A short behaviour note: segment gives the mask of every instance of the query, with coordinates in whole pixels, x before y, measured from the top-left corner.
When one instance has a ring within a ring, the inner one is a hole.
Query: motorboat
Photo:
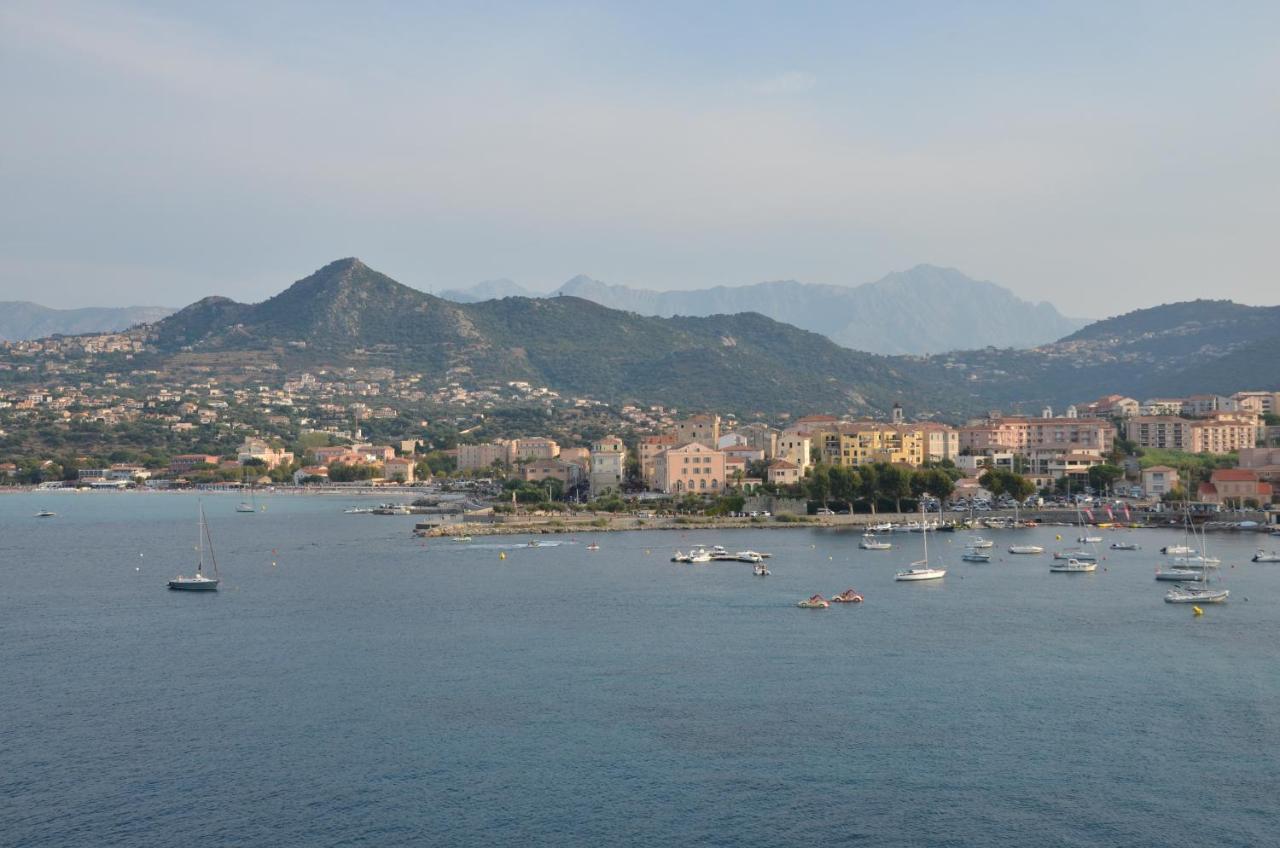
[[[379,505],[372,510],[373,513],[379,515],[410,515],[411,511],[409,505],[388,503]]]
[[[984,551],[969,549],[964,552],[961,557],[962,561],[975,562],[990,562],[992,555]]]
[[[867,533],[863,537],[859,544],[860,548],[866,550],[890,550],[892,547],[892,543],[879,540],[875,534]]]
[[[852,588],[850,588],[832,597],[831,602],[842,603],[861,603],[864,599],[862,595]]]
[[[710,550],[713,559],[724,558],[732,558],[733,555],[728,552],[725,548],[719,545],[714,545]]]
[[[1159,550],[1163,554],[1172,556],[1175,555],[1190,555],[1195,553],[1195,549],[1188,545],[1183,544],[1181,545],[1166,545]]]
[[[178,591],[216,591],[220,581],[212,543],[202,505],[199,505],[198,542],[197,548],[199,552],[197,568],[194,576],[187,576],[179,575],[167,583],[168,589]],[[213,577],[205,576],[203,572],[206,546],[208,550],[214,573]]]
[[[600,550],[600,546],[596,543],[591,543],[586,546],[586,550],[591,551],[596,551]]]
[[[457,536],[451,537],[451,541],[458,543],[465,543],[473,541],[471,536],[467,535],[463,535],[461,536]]]
[[[973,536],[970,541],[968,547],[974,549],[990,549],[994,547],[994,541],[985,539],[980,536]]]
[[[904,582],[911,581],[920,581],[938,579],[944,577],[947,573],[945,569],[923,567],[917,568],[915,567],[899,572],[895,576],[895,580]]]
[[[889,522],[882,522],[877,524],[869,525],[867,529],[873,533],[880,532],[892,532],[894,528],[893,524]]]
[[[671,559],[672,562],[681,563],[690,563],[693,561],[691,555],[677,550],[673,555]]]
[[[1251,559],[1252,562],[1265,563],[1273,563],[1280,562],[1280,554],[1274,551],[1268,552],[1259,549]]]
[[[1096,571],[1098,564],[1094,561],[1081,560],[1072,558],[1062,562],[1056,561],[1051,563],[1048,570],[1053,573],[1090,573]]]
[[[237,505],[235,511],[238,513],[255,513],[256,509],[248,502],[242,502]]]
[[[1229,590],[1221,589],[1213,589],[1201,587],[1177,586],[1167,592],[1164,599],[1166,603],[1222,603],[1226,601],[1229,595]]]
[[[712,551],[701,545],[697,545],[690,550],[688,562],[695,563],[704,563],[712,561],[713,558]]]
[[[740,562],[755,563],[763,563],[763,557],[759,554],[753,551],[740,551],[733,555],[733,559]]]
[[[1097,544],[1103,541],[1102,537],[1098,536],[1090,536],[1087,535],[1078,537],[1077,542],[1083,544]]]
[[[1155,578],[1157,581],[1176,582],[1204,582],[1206,578],[1206,572],[1202,570],[1198,570],[1182,568],[1168,568],[1164,569],[1158,569],[1155,573]]]
[[[770,571],[762,561],[755,564],[753,568],[753,575],[762,577],[770,575]]]
[[[1044,547],[1036,545],[1014,545],[1009,547],[1008,551],[1010,554],[1023,555],[1036,555],[1044,553]]]
[[[1139,549],[1139,547],[1136,543],[1126,542],[1113,542],[1110,546],[1110,550],[1127,551],[1135,551]]]
[[[44,518],[55,517],[56,513],[52,511],[42,509],[34,515],[35,517]]]
[[[1097,555],[1089,551],[1074,549],[1075,550],[1059,551],[1054,553],[1052,557],[1056,560],[1068,560],[1073,559],[1085,561],[1097,561]]]
[[[371,507],[350,507],[343,510],[343,514],[372,514],[375,510]]]
[[[825,609],[829,607],[829,602],[820,594],[816,594],[808,598],[797,603],[797,607],[808,609]]]

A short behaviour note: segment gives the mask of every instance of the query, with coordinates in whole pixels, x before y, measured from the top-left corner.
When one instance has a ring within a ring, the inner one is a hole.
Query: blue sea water
[[[931,537],[951,571],[940,583],[895,584],[891,574],[919,556],[919,536],[897,535],[893,552],[859,551],[856,534],[810,529],[708,533],[644,532],[556,538],[562,546],[501,549],[510,539],[457,543],[411,539],[412,518],[340,514],[345,502],[316,497],[265,497],[266,512],[238,516],[234,496],[204,498],[224,582],[213,596],[166,592],[167,578],[193,570],[196,498],[182,495],[0,495],[0,844],[20,846],[323,845],[658,845],[769,846],[816,843],[904,846],[1280,845],[1280,672],[1280,566],[1247,562],[1262,537],[1210,536],[1232,599],[1196,618],[1187,606],[1165,604],[1153,574],[1160,545],[1181,539],[1174,531],[1106,532],[1142,544],[1141,552],[1108,552],[1095,575],[1048,574],[1048,560],[1000,554],[1011,540],[1055,546],[1055,529],[996,533],[996,562],[960,563],[961,534]],[[749,564],[673,565],[669,555],[694,541],[773,552],[771,578],[752,578]],[[794,608],[797,599],[855,586],[867,602],[818,612]],[[46,505],[58,518],[33,518]]]

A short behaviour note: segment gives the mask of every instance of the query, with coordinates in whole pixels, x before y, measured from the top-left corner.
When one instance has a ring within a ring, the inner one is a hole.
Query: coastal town
[[[42,359],[72,341],[55,339],[8,344],[4,369],[21,378],[23,357],[41,357],[41,384],[0,391],[0,485],[97,488],[216,486],[326,487],[420,487],[434,482],[487,481],[495,497],[559,510],[587,504],[617,510],[628,500],[663,500],[712,514],[742,511],[748,499],[762,512],[814,512],[836,502],[849,511],[876,512],[927,498],[970,504],[1017,499],[1108,494],[1151,501],[1178,500],[1213,507],[1268,509],[1280,478],[1280,392],[1258,391],[1140,399],[1113,394],[1036,414],[996,411],[965,421],[911,420],[897,403],[882,419],[844,415],[755,416],[753,421],[715,411],[612,404],[518,381],[470,386],[456,380],[433,386],[422,376],[379,367],[282,374],[268,366],[232,382],[213,375],[181,382],[143,371],[110,373],[95,381],[78,380],[76,360]],[[94,352],[76,348],[80,354],[132,351],[129,334],[96,337]]]

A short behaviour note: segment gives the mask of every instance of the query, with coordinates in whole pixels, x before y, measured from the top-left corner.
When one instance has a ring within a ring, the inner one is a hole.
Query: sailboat
[[[167,583],[170,590],[193,591],[216,591],[220,581],[211,538],[203,509],[202,503],[199,507],[198,542],[199,559],[195,575],[190,577],[179,575]],[[203,574],[204,562],[204,554],[207,545],[214,576],[209,578]]]
[[[1167,592],[1164,599],[1166,603],[1222,603],[1226,601],[1230,590],[1209,588],[1208,585],[1198,586],[1179,584]],[[1205,537],[1202,529],[1200,540],[1199,556],[1175,557],[1175,564],[1185,569],[1198,571],[1201,576],[1200,583],[1209,584],[1211,563],[1217,561],[1206,556]],[[1188,506],[1186,521],[1190,527],[1190,513]],[[1191,526],[1191,534],[1195,529]]]
[[[257,511],[255,498],[253,489],[251,487],[250,492],[250,502],[245,502],[243,501],[238,504],[235,511],[238,513],[254,513]]]
[[[928,528],[924,518],[923,507],[922,510],[921,533],[923,544],[923,559],[912,563],[909,569],[899,572],[895,576],[895,581],[919,581],[943,578],[946,574],[946,569],[933,568],[929,567],[928,548],[927,544]]]

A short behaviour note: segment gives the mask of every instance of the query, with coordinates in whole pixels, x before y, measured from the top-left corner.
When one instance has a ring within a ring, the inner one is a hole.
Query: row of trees
[[[835,466],[820,463],[814,467],[801,483],[801,493],[811,500],[822,502],[825,507],[832,501],[845,503],[852,509],[858,504],[865,504],[873,514],[881,504],[893,503],[895,511],[900,512],[903,499],[918,499],[926,495],[942,500],[949,497],[954,491],[956,481],[963,475],[951,462],[943,461],[916,469],[885,463],[879,463],[855,467]]]

